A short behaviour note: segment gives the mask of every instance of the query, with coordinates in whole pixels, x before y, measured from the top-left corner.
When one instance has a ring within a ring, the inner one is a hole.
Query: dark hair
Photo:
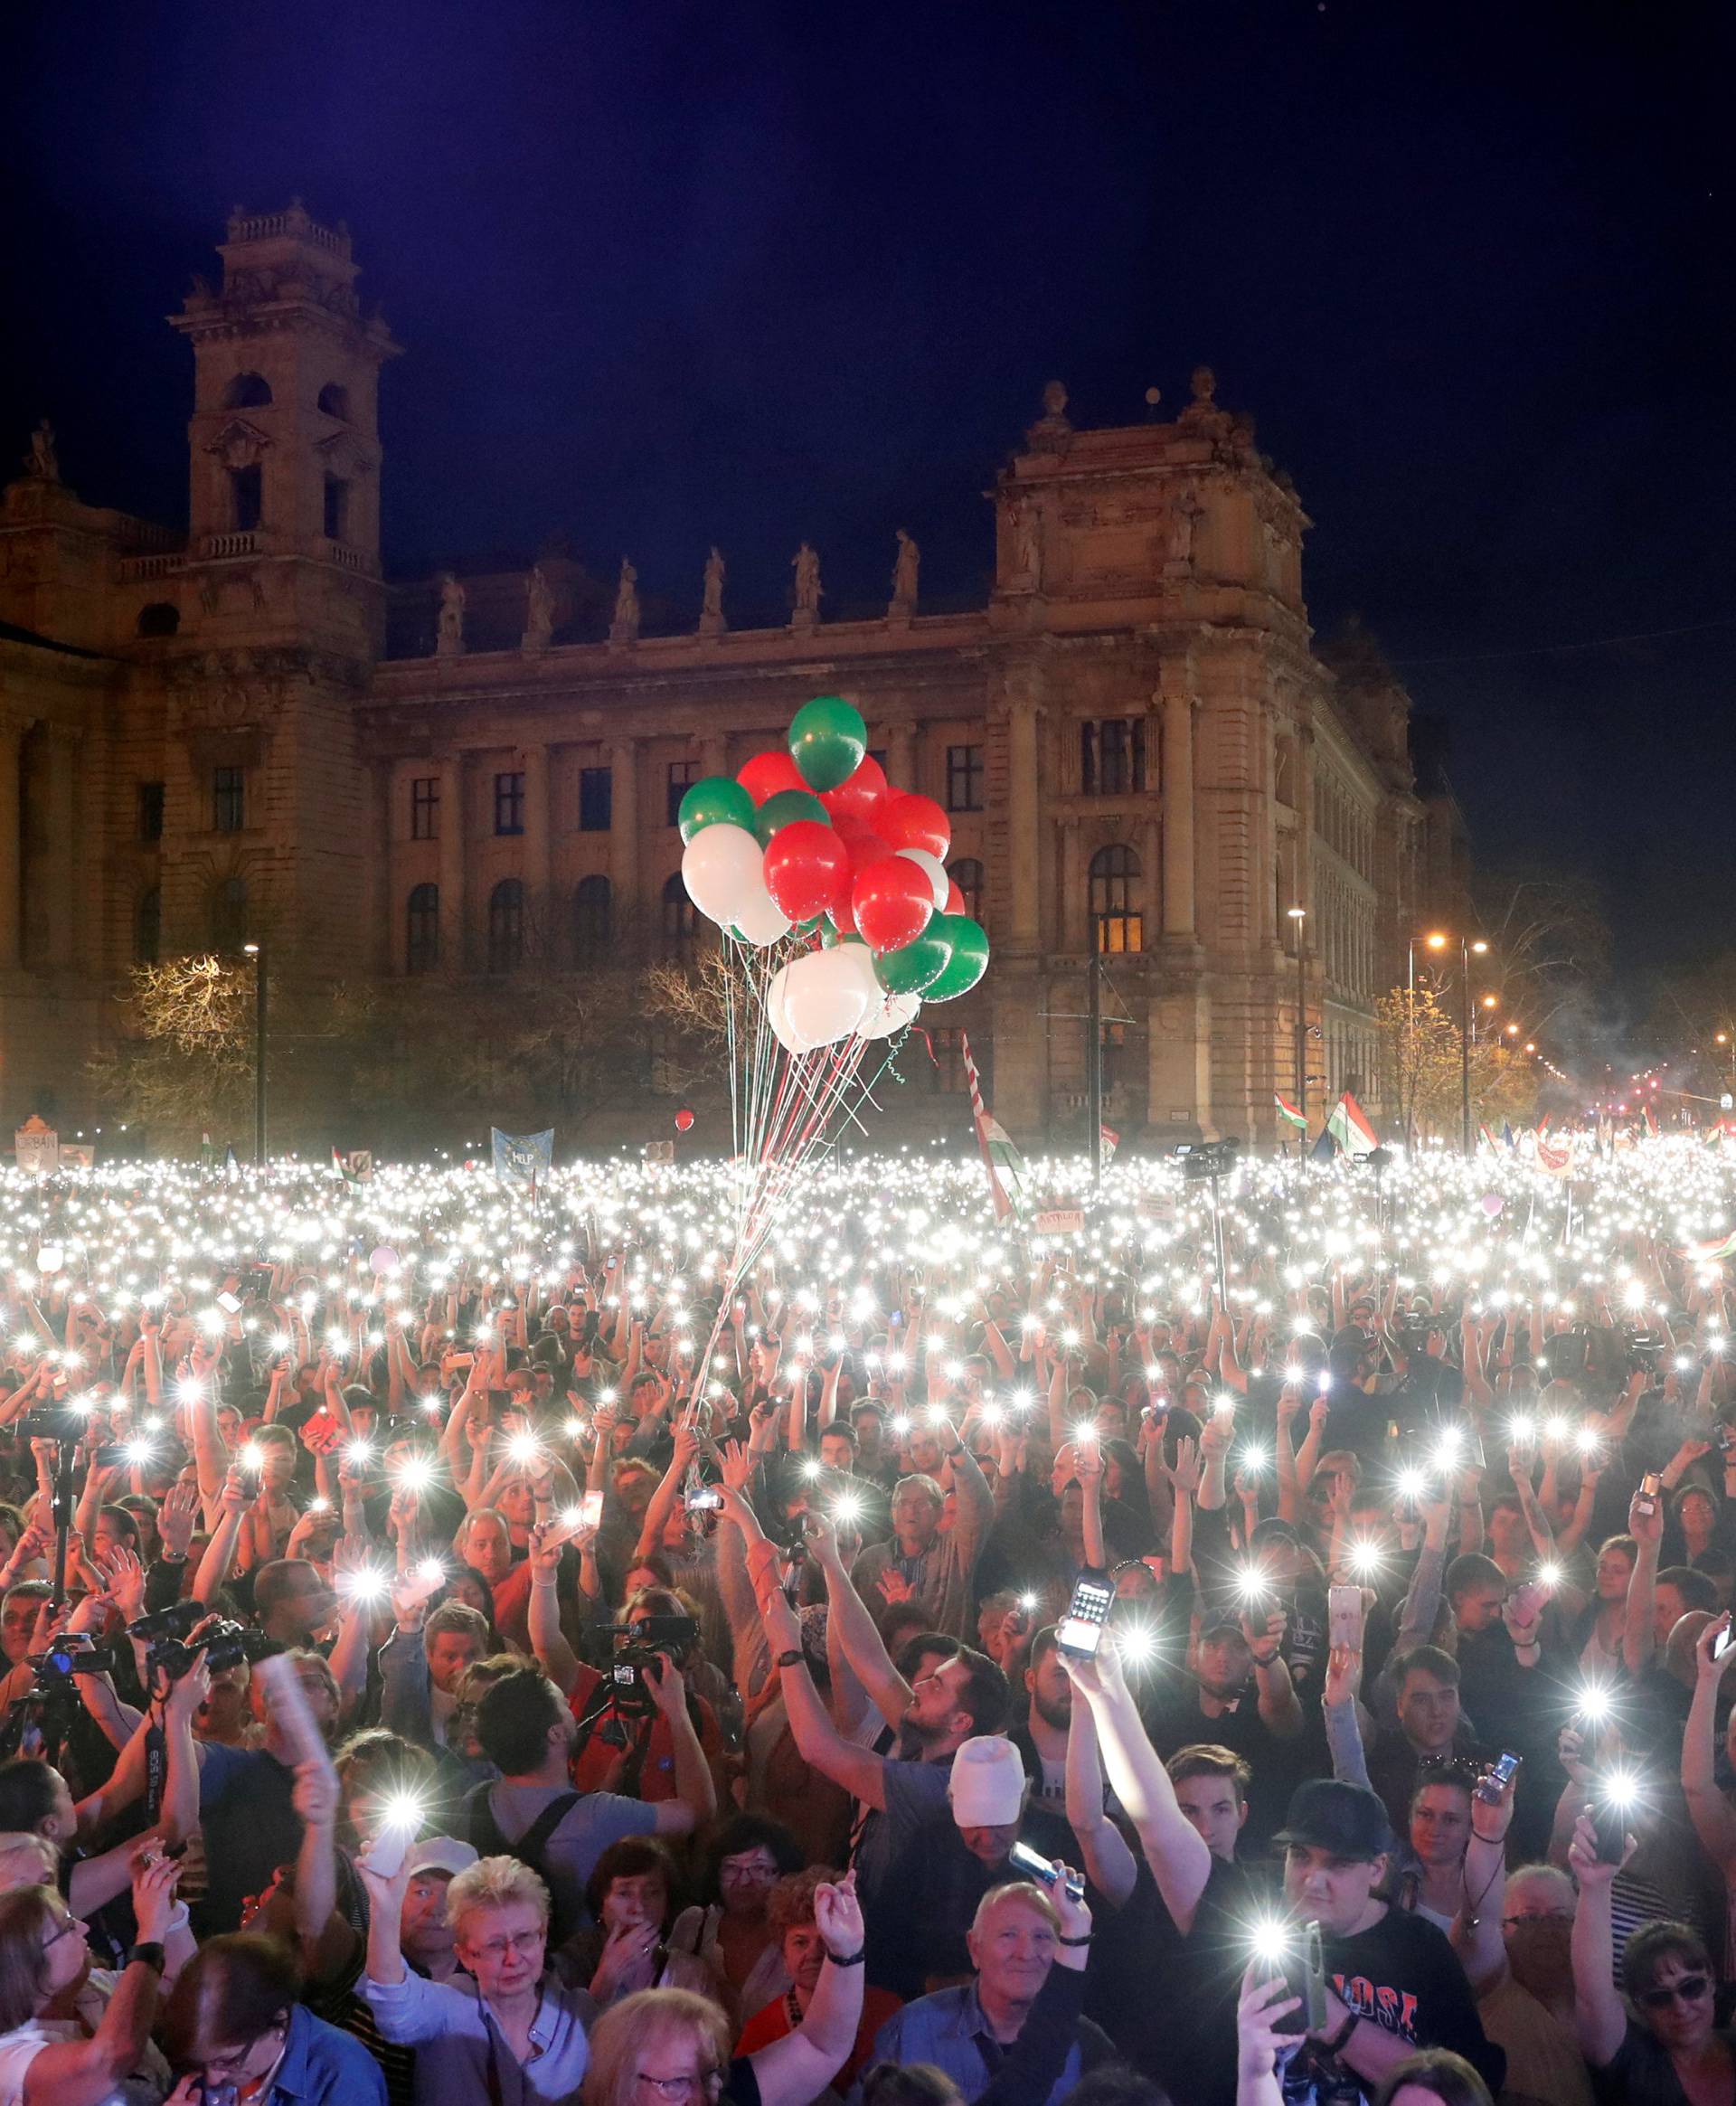
[[[591,1916],[600,1923],[603,1903],[614,1879],[656,1875],[663,1880],[665,1892],[665,1922],[676,1912],[680,1884],[676,1863],[667,1846],[654,1837],[627,1837],[609,1846],[599,1858],[585,1888],[586,1905]]]
[[[1375,2106],[1385,2106],[1407,2084],[1430,2091],[1446,2106],[1492,2106],[1492,2096],[1480,2074],[1465,2058],[1448,2050],[1432,2047],[1409,2056],[1392,2068],[1376,2095]]]
[[[1715,1582],[1707,1574],[1688,1565],[1673,1565],[1659,1572],[1656,1577],[1655,1585],[1673,1584],[1678,1590],[1685,1610],[1717,1610],[1719,1604]]]
[[[707,1852],[704,1875],[705,1896],[711,1902],[720,1898],[722,1860],[764,1846],[773,1857],[780,1877],[803,1869],[807,1856],[793,1832],[782,1823],[760,1815],[739,1812],[714,1832]]]
[[[819,1437],[821,1440],[829,1436],[844,1439],[854,1450],[859,1447],[858,1439],[854,1426],[849,1420],[835,1419],[819,1429]]]
[[[954,2080],[935,2064],[922,2063],[904,2064],[883,2061],[873,2065],[862,2079],[859,2092],[860,2106],[962,2106],[963,2095]]]
[[[139,1516],[125,1506],[108,1504],[99,1507],[99,1520],[108,1520],[113,1529],[132,1545],[137,1545],[140,1535]]]
[[[1615,1551],[1625,1557],[1632,1563],[1637,1562],[1638,1553],[1637,1540],[1629,1534],[1616,1534],[1605,1539],[1599,1545],[1597,1554],[1599,1557],[1607,1552]]]
[[[898,1650],[894,1663],[901,1676],[907,1681],[910,1679],[919,1662],[924,1655],[934,1655],[945,1662],[958,1657],[965,1649],[960,1639],[929,1629],[923,1629],[906,1639]]]
[[[1457,1557],[1447,1566],[1442,1590],[1449,1601],[1456,1602],[1459,1596],[1472,1589],[1490,1585],[1498,1587],[1505,1592],[1507,1578],[1494,1560],[1479,1553],[1467,1553]]]
[[[1152,2079],[1120,2060],[1103,2063],[1083,2076],[1067,2095],[1068,2106],[1168,2106],[1167,2093]]]
[[[522,1775],[538,1768],[547,1756],[550,1730],[571,1714],[558,1689],[537,1667],[528,1667],[503,1676],[486,1691],[476,1707],[476,1735],[486,1756],[508,1778]]]
[[[44,1759],[19,1756],[0,1765],[0,1832],[40,1832],[41,1823],[53,1812],[56,1801],[55,1771]]]
[[[1201,1776],[1220,1777],[1232,1783],[1238,1802],[1246,1800],[1252,1779],[1252,1766],[1241,1756],[1226,1746],[1215,1743],[1194,1743],[1180,1750],[1165,1764],[1173,1786]]]
[[[967,1671],[959,1686],[957,1705],[969,1714],[973,1736],[997,1734],[1006,1727],[1011,1711],[1011,1695],[1005,1674],[988,1656],[968,1646],[962,1646],[954,1657],[965,1664]]]
[[[214,2048],[234,2046],[260,2037],[280,2018],[288,2019],[299,1997],[302,1976],[295,1957],[287,1947],[263,1936],[236,1933],[218,1936],[202,1945],[182,1972],[168,1997],[162,2023],[163,2044],[172,2064],[201,2064]]]
[[[1026,1668],[1033,1670],[1044,1657],[1058,1648],[1058,1625],[1052,1623],[1040,1628],[1029,1640],[1025,1661]]]
[[[1656,1919],[1638,1925],[1625,1944],[1620,1966],[1621,1986],[1629,1997],[1636,1997],[1652,1985],[1659,1962],[1675,1957],[1688,1964],[1711,1969],[1706,1946],[1699,1932],[1687,1923],[1676,1920]]]
[[[1459,1687],[1461,1677],[1459,1665],[1453,1656],[1439,1647],[1424,1644],[1412,1648],[1396,1662],[1392,1670],[1397,1689],[1401,1692],[1405,1680],[1413,1670],[1424,1671],[1456,1690]]]

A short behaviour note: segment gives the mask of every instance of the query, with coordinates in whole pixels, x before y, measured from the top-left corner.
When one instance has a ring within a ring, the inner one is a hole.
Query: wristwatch
[[[1343,2025],[1331,2039],[1322,2043],[1325,2051],[1335,2057],[1341,2054],[1361,2019],[1360,2014],[1353,2011],[1348,2013]]]
[[[804,1665],[806,1657],[802,1649],[798,1648],[787,1650],[778,1655],[773,1664],[780,1669]]]
[[[138,1941],[131,1947],[127,1956],[127,1963],[142,1962],[151,1967],[161,1976],[165,1971],[166,1964],[165,1950],[161,1943],[151,1941]]]

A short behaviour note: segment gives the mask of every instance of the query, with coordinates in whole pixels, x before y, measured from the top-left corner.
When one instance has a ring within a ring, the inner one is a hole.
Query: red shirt
[[[672,1738],[668,1723],[660,1711],[654,1711],[649,1719],[623,1715],[610,1705],[600,1712],[586,1742],[571,1765],[571,1782],[577,1790],[603,1790],[615,1765],[627,1754],[644,1749],[635,1796],[651,1803],[676,1797]],[[715,1772],[722,1759],[723,1744],[716,1716],[704,1699],[689,1696],[690,1706],[696,1712],[701,1749]],[[599,1671],[580,1662],[570,1703],[574,1718],[582,1717],[597,1697],[604,1678]],[[628,1786],[618,1781],[611,1789],[625,1790]],[[610,1728],[618,1725],[623,1731],[610,1734]]]

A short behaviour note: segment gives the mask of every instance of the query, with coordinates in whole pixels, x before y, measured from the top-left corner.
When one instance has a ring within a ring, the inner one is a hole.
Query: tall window
[[[662,892],[662,939],[665,954],[685,961],[690,958],[695,928],[695,909],[678,871],[665,882]]]
[[[438,777],[413,779],[410,785],[410,837],[414,840],[430,840],[438,837],[440,795],[440,780]]]
[[[960,858],[948,867],[948,875],[957,884],[964,901],[963,912],[980,923],[982,920],[982,897],[984,883],[984,865],[978,858]]]
[[[1109,719],[1084,722],[1080,725],[1081,792],[1086,795],[1114,796],[1131,794],[1144,788],[1146,770],[1144,719]]]
[[[580,965],[592,964],[606,954],[609,946],[611,929],[611,888],[609,877],[594,874],[580,880],[574,892],[571,935],[574,963]]]
[[[581,768],[580,777],[579,826],[580,831],[609,831],[612,824],[612,770],[609,765]]]
[[[164,830],[165,785],[160,781],[138,783],[137,787],[137,835],[140,844],[151,845],[161,841]]]
[[[161,895],[159,888],[153,886],[139,894],[135,905],[133,938],[133,954],[136,964],[150,964],[157,962],[160,953],[161,919]]]
[[[1099,849],[1093,856],[1089,868],[1090,904],[1097,951],[1109,954],[1139,952],[1143,948],[1143,918],[1138,907],[1136,887],[1141,874],[1140,860],[1128,845],[1115,845]]]
[[[947,751],[947,810],[953,812],[975,812],[983,809],[984,748],[981,744],[949,745]]]
[[[694,760],[670,763],[667,770],[665,825],[670,827],[677,826],[680,806],[687,789],[697,778],[698,765]]]
[[[496,836],[520,836],[524,831],[524,772],[519,770],[498,772],[495,778],[495,832]]]
[[[436,883],[425,883],[413,886],[408,896],[406,911],[406,972],[412,975],[429,972],[438,968],[439,950],[439,890]]]
[[[212,770],[212,825],[215,831],[222,833],[241,832],[245,825],[245,793],[244,770],[239,767],[218,767]]]
[[[491,974],[506,974],[517,969],[524,959],[524,892],[521,881],[508,878],[496,884],[490,894],[488,915],[487,968]]]
[[[235,532],[252,532],[259,526],[262,515],[262,468],[258,463],[231,471],[232,526]]]
[[[342,478],[327,474],[324,483],[324,533],[326,539],[342,543],[348,539],[349,483]]]
[[[209,910],[210,941],[213,949],[222,952],[237,950],[246,940],[248,895],[245,881],[238,876],[232,876],[218,885],[211,895]]]

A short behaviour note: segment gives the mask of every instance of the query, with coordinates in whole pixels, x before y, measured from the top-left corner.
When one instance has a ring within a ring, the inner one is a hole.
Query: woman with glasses
[[[168,2067],[150,2042],[180,1866],[149,1852],[140,1854],[132,1885],[138,1941],[119,1974],[93,1969],[83,1923],[49,1885],[24,1886],[0,1898],[0,2100],[6,2106],[106,2106],[110,2100],[160,2100],[168,2083]]]
[[[204,1942],[175,1985],[164,2016],[163,2040],[172,2063],[186,2072],[167,2106],[214,2106],[218,2098],[241,2096],[251,2106],[387,2106],[382,2071],[360,2041],[314,2016],[298,1999],[302,1977],[288,1948],[264,1937],[232,1932]],[[48,2106],[64,2106],[57,2095]]]
[[[1588,1813],[1578,1820],[1568,1856],[1580,1891],[1571,1939],[1576,2022],[1581,2049],[1606,2095],[1654,2106],[1736,2106],[1736,2038],[1714,2025],[1715,1979],[1704,1941],[1685,1923],[1656,1921],[1641,1925],[1628,1938],[1621,1962],[1622,1998],[1613,1985],[1612,1884],[1619,1867],[1599,1857],[1592,1819]],[[1628,1837],[1623,1861],[1637,1846]]]
[[[484,1857],[452,1878],[445,1903],[458,1958],[475,1989],[425,1979],[407,1969],[400,1945],[400,1922],[415,1856],[411,1853],[391,1880],[357,1863],[372,1904],[365,1972],[357,1986],[386,2040],[416,2047],[417,2106],[474,2106],[492,2101],[565,2102],[578,2092],[589,2064],[584,2019],[592,2007],[582,1992],[568,1988],[545,1968],[551,1899],[542,1879],[514,1856]]]
[[[815,1919],[826,1950],[816,1988],[799,2027],[750,2054],[731,2059],[731,2026],[714,2001],[677,1989],[651,1989],[630,1996],[602,2015],[592,2031],[590,2066],[584,2083],[582,2106],[810,2106],[835,2079],[855,2044],[863,2007],[863,1921],[851,1875],[814,1893]]]
[[[676,1920],[669,1941],[674,1950],[697,1954],[712,1970],[725,2007],[740,2016],[750,2016],[788,1984],[782,1962],[780,1936],[767,1914],[770,1894],[778,1879],[803,1868],[803,1853],[794,1836],[781,1823],[753,1814],[739,1814],[725,1823],[712,1841],[703,1904],[686,1908]]]

